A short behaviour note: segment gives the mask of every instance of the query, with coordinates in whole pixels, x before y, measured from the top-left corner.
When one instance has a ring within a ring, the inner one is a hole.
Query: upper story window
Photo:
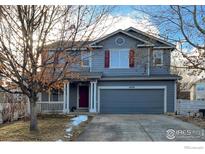
[[[129,68],[129,49],[117,49],[115,50],[110,50],[110,68]]]
[[[63,54],[57,52],[61,52],[59,51],[56,49],[57,50],[51,49],[53,50],[49,50],[48,53],[48,63],[51,63],[52,62],[56,64],[64,64],[65,63],[65,59],[63,55]]]
[[[156,66],[162,66],[163,64],[163,51],[161,50],[153,50],[153,65]]]
[[[82,51],[81,54],[81,66],[84,67],[89,67],[90,65],[90,61],[91,55],[90,57],[90,52],[84,51]]]

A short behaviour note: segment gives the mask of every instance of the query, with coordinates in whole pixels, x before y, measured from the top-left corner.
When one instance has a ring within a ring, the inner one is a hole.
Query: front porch
[[[93,113],[97,113],[97,84],[97,80],[91,80],[89,81],[76,81],[68,82],[64,83],[64,87],[63,88],[59,90],[55,89],[50,90],[50,91],[39,94],[39,100],[37,103],[38,112],[41,113],[55,113],[72,114]]]

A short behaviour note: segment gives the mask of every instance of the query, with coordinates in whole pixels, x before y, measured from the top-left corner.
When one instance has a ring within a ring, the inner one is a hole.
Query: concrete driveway
[[[205,141],[204,130],[192,124],[182,121],[170,116],[162,115],[118,115],[99,115],[95,116],[91,122],[86,128],[84,132],[79,136],[78,141]]]

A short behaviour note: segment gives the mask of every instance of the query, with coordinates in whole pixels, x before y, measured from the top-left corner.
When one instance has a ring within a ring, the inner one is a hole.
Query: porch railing
[[[37,106],[39,114],[40,113],[63,113],[63,108],[64,102],[62,101],[51,101],[49,102],[37,102]]]

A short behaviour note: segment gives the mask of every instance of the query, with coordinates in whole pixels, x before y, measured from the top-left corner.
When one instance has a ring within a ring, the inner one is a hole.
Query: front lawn
[[[55,116],[40,116],[38,119],[39,132],[37,133],[29,132],[29,121],[24,121],[22,120],[11,123],[5,124],[0,125],[0,141],[60,141],[58,140],[63,141],[76,140],[76,139],[80,133],[84,130],[84,128],[87,124],[92,118],[93,117],[88,117],[88,121],[82,123],[74,129],[72,131],[71,138],[66,137],[66,128],[68,127],[70,119],[74,117],[72,116],[57,116],[53,115]]]

